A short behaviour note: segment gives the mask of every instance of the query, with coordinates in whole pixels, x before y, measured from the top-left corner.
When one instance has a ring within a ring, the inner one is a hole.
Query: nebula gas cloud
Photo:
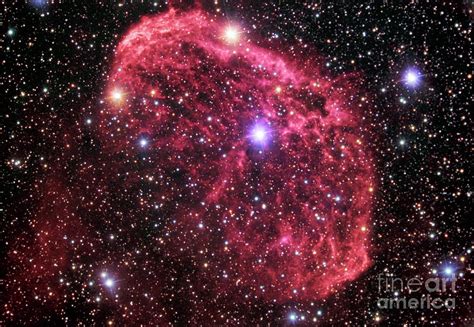
[[[178,255],[199,257],[203,244],[207,244],[213,255],[204,274],[227,275],[215,284],[217,288],[243,288],[268,301],[313,300],[330,294],[345,282],[353,280],[370,265],[370,234],[372,194],[374,182],[371,154],[364,141],[364,130],[361,119],[363,103],[349,76],[332,78],[322,75],[319,61],[301,63],[257,45],[241,27],[215,20],[200,10],[181,12],[172,10],[164,14],[144,17],[127,31],[119,42],[106,88],[110,98],[102,116],[102,137],[110,144],[109,151],[116,153],[140,153],[151,158],[152,164],[138,173],[154,176],[156,180],[149,195],[151,201],[159,202],[166,221],[165,228],[175,240],[169,246],[186,248]]]
[[[346,4],[321,1],[157,0],[153,1],[24,1],[5,5],[0,82],[7,104],[0,129],[3,160],[0,211],[0,290],[1,326],[270,326],[472,325],[472,191],[470,182],[472,66],[470,62],[472,8],[466,3],[442,2],[430,7],[420,1]],[[439,295],[432,285],[433,280],[451,283]]]

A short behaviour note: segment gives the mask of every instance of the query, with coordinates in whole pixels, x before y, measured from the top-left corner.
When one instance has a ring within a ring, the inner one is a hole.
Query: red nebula
[[[203,280],[211,280],[216,291],[244,291],[265,300],[281,302],[320,299],[331,294],[347,282],[355,279],[370,266],[370,224],[374,182],[373,161],[364,140],[365,129],[361,118],[365,102],[357,87],[357,76],[325,77],[320,59],[305,58],[295,59],[288,50],[281,53],[258,46],[249,34],[236,25],[239,34],[226,41],[225,28],[229,25],[200,10],[181,12],[172,10],[167,13],[143,18],[124,35],[118,45],[105,92],[109,98],[101,117],[101,133],[106,150],[111,153],[146,157],[151,164],[140,166],[140,173],[130,173],[127,183],[138,183],[141,176],[151,176],[155,184],[146,201],[158,204],[166,220],[167,242],[160,238],[170,257],[187,257],[198,263]],[[269,130],[265,144],[252,143],[251,128],[261,122]]]

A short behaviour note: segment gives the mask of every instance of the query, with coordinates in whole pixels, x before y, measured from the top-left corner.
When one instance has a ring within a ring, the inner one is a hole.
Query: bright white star
[[[106,279],[105,284],[105,286],[109,287],[109,288],[113,286],[114,285],[114,281],[113,280],[109,278],[110,279]]]
[[[141,147],[146,147],[148,143],[149,142],[145,139],[141,139],[139,142]]]
[[[265,145],[268,141],[270,137],[270,131],[268,127],[264,124],[262,123],[258,123],[253,126],[253,127],[250,132],[250,138],[252,142],[258,145]]]
[[[113,102],[118,103],[120,103],[123,99],[124,96],[122,91],[118,89],[114,89],[111,94],[111,98]]]
[[[412,88],[416,87],[420,84],[421,80],[421,75],[419,71],[415,68],[411,68],[404,72],[403,80],[404,84],[408,87],[412,87]]]
[[[224,31],[223,37],[226,42],[230,44],[235,44],[239,41],[240,37],[240,31],[237,27],[233,26],[227,26]]]

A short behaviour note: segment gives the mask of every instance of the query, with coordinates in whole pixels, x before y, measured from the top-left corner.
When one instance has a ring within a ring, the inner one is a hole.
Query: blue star
[[[252,142],[253,143],[257,145],[262,146],[266,145],[269,141],[271,137],[271,131],[269,127],[266,123],[258,122],[256,123],[255,123],[251,129],[250,134],[249,136]]]
[[[421,82],[421,78],[422,76],[420,72],[417,68],[409,68],[404,72],[403,77],[403,82],[407,87],[412,88],[416,88]]]

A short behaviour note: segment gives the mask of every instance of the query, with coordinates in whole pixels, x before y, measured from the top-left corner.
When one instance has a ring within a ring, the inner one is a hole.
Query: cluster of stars
[[[472,139],[470,111],[472,97],[471,28],[472,7],[466,4],[374,3],[356,5],[267,1],[231,4],[225,1],[193,6],[181,2],[91,3],[78,6],[56,1],[34,0],[7,6],[8,18],[3,36],[2,82],[7,103],[3,117],[1,144],[4,150],[2,217],[3,262],[1,323],[8,325],[361,325],[468,325],[472,318],[472,231],[470,216],[472,190],[468,182]],[[437,295],[456,299],[455,309],[389,310],[378,306],[378,299],[434,294],[411,294],[404,288],[381,293],[375,280],[379,274],[402,280],[440,278],[456,282],[456,290]]]

